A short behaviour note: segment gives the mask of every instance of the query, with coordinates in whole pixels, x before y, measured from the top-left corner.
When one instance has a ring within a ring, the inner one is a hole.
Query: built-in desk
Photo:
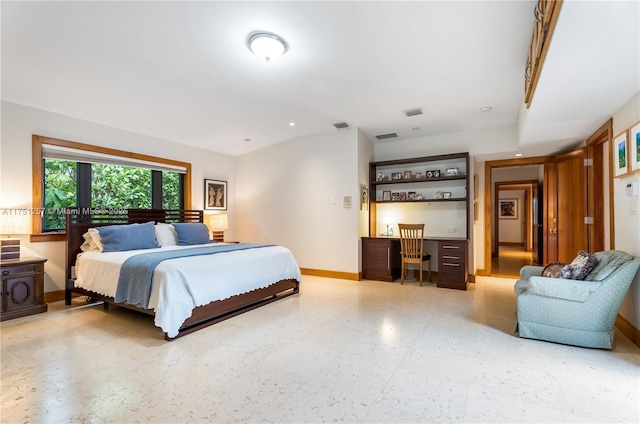
[[[362,237],[362,246],[363,279],[386,281],[394,281],[401,276],[400,239],[392,237]],[[468,240],[463,238],[425,237],[425,241],[435,241],[438,245],[438,269],[437,286],[447,288],[466,290],[468,281]],[[427,251],[433,258],[436,252]]]

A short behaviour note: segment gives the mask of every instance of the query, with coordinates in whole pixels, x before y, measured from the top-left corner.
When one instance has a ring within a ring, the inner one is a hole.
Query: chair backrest
[[[423,254],[423,247],[424,243],[423,238],[424,228],[424,224],[399,224],[398,223],[401,243],[401,252],[403,257],[408,258],[422,258]]]

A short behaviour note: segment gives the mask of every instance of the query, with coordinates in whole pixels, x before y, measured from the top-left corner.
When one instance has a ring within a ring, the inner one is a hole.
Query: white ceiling
[[[332,123],[345,121],[370,136],[395,131],[403,139],[503,127],[518,127],[520,149],[528,155],[552,153],[578,144],[640,90],[640,3],[636,1],[565,1],[531,109],[523,109],[523,76],[532,28],[534,1],[314,2],[1,2],[1,100],[30,106],[223,153],[239,155],[299,136],[337,131]],[[275,63],[262,62],[246,48],[246,37],[255,30],[273,31],[287,40],[291,49]],[[424,115],[406,118],[402,110],[423,107]],[[483,106],[494,107],[488,114],[478,111]]]

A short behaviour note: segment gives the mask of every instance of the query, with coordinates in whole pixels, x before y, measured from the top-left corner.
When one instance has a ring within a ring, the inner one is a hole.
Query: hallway
[[[520,268],[526,265],[532,265],[532,253],[525,251],[524,246],[502,245],[504,246],[499,246],[499,254],[498,258],[492,258],[492,271],[491,276],[496,277],[515,278],[519,277]]]

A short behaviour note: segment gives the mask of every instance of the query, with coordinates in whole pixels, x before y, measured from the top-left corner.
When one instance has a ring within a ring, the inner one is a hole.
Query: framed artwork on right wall
[[[628,130],[624,130],[624,131],[615,136],[612,145],[612,156],[614,173],[614,177],[620,177],[626,174],[629,168],[628,153]]]
[[[629,152],[630,172],[640,172],[640,121],[633,124],[629,131]]]

